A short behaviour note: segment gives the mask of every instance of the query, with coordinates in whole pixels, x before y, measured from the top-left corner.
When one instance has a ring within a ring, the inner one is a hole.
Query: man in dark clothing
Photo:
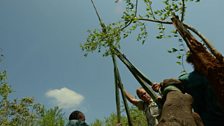
[[[211,83],[210,85],[209,83],[205,76],[202,75],[196,71],[190,72],[192,73],[182,75],[179,77],[179,81],[182,82],[178,85],[174,85],[184,93],[185,92],[189,94],[193,97],[193,102],[192,106],[194,111],[195,112],[199,114],[205,126],[224,126],[224,111],[223,111],[219,102],[216,97],[214,90],[212,87]],[[164,88],[164,87],[163,83],[159,84],[154,84],[153,87],[154,90],[160,90]]]
[[[193,103],[193,107],[194,111],[198,113],[201,117],[205,126],[224,126],[224,113],[222,109],[221,110],[221,106],[217,99],[214,91],[211,84],[209,84],[209,83],[205,76],[202,75],[196,71],[190,72],[192,73],[181,75],[179,78],[179,80],[183,83],[184,91],[188,93],[192,96],[194,100]]]

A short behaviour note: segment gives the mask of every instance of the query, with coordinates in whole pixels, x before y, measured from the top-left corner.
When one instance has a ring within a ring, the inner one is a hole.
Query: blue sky
[[[102,57],[102,54],[96,53],[91,54],[86,58],[79,45],[86,40],[88,34],[87,30],[99,27],[97,18],[90,1],[91,0],[0,0],[0,51],[5,55],[0,69],[7,69],[8,81],[14,91],[11,96],[13,98],[19,98],[29,96],[34,97],[36,101],[50,107],[57,105],[63,108],[66,118],[72,110],[78,109],[84,112],[89,123],[93,122],[96,119],[102,119],[111,113],[116,112],[115,103],[114,83],[113,72],[113,65],[110,57]],[[176,60],[175,55],[166,53],[169,48],[177,46],[178,42],[171,40],[158,40],[154,39],[156,33],[154,30],[155,27],[151,27],[149,31],[150,34],[144,46],[135,40],[135,35],[125,40],[122,40],[122,50],[133,64],[137,67],[147,76],[153,81],[159,82],[166,78],[173,77],[177,77],[181,70],[181,67],[175,64]],[[192,25],[208,38],[217,49],[223,54],[224,47],[223,38],[224,28],[222,11],[224,12],[223,6],[224,1],[212,0],[202,0],[200,3],[192,4],[187,8],[186,23]],[[95,3],[105,23],[109,23],[118,21],[123,9],[122,0],[116,4],[113,0],[95,0]],[[135,89],[140,86],[122,63],[118,61],[122,81],[126,89],[130,92],[135,95]],[[190,71],[191,67],[187,65],[187,69]]]

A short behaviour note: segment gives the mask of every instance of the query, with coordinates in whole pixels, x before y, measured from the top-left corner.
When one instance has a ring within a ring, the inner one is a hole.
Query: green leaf
[[[181,62],[177,61],[176,64],[181,65]]]
[[[174,52],[179,51],[175,48],[172,48],[172,52]]]
[[[180,59],[183,57],[180,55],[178,55],[177,58]]]

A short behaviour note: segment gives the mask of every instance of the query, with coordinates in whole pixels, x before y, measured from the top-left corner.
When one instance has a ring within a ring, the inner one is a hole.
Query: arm
[[[138,104],[140,101],[141,100],[137,99],[128,92],[126,91],[124,91],[125,95],[129,102],[136,106],[138,106]]]
[[[140,109],[144,108],[143,107],[143,101],[142,101],[138,99],[137,99],[128,92],[125,90],[123,90],[123,92],[125,96],[128,100],[128,101]],[[122,88],[120,86],[122,85],[118,85],[119,88]]]

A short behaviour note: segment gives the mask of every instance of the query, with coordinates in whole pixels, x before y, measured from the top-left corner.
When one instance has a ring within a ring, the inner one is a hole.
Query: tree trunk
[[[223,56],[216,57],[207,51],[205,47],[193,37],[193,36],[184,26],[182,22],[177,18],[179,17],[174,16],[171,20],[179,33],[185,41],[190,50],[191,55],[190,56],[190,61],[193,65],[195,70],[206,76],[208,80],[214,89],[214,90],[219,101],[223,110],[224,110],[224,60]]]

